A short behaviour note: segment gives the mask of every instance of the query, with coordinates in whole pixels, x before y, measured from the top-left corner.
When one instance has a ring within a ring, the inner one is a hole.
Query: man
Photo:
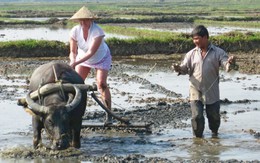
[[[198,25],[200,26],[195,27],[191,34],[191,36],[196,47],[188,52],[180,65],[173,65],[174,70],[180,74],[189,74],[190,86],[189,90],[190,92],[190,102],[192,114],[192,118],[191,122],[192,124],[193,134],[197,137],[203,137],[203,133],[204,129],[205,121],[203,113],[204,106],[205,106],[210,130],[212,131],[212,137],[217,137],[220,124],[220,111],[219,78],[219,67],[223,66],[228,72],[230,64],[234,62],[234,56],[228,57],[225,51],[209,42],[209,35],[207,29],[202,25]]]

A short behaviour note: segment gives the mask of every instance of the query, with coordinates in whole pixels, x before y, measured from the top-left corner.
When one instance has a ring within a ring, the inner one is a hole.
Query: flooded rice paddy
[[[193,138],[191,129],[189,112],[187,116],[179,117],[172,117],[172,121],[178,125],[172,125],[172,123],[162,123],[151,128],[151,133],[139,133],[123,131],[87,131],[88,133],[81,138],[82,146],[77,153],[67,157],[63,157],[53,154],[35,157],[32,151],[32,135],[31,116],[16,104],[18,99],[25,96],[27,83],[26,77],[30,74],[1,74],[0,79],[0,129],[0,154],[7,153],[9,157],[1,157],[0,162],[53,162],[55,157],[55,162],[88,162],[90,157],[101,157],[105,160],[112,157],[123,157],[127,160],[136,159],[140,161],[150,158],[159,158],[166,159],[173,162],[183,162],[191,160],[205,160],[222,161],[239,160],[248,161],[259,160],[260,138],[259,134],[260,132],[259,120],[260,114],[260,100],[259,96],[260,86],[260,75],[253,75],[241,74],[235,71],[228,73],[220,71],[220,85],[221,99],[224,101],[221,106],[222,117],[219,138],[211,138],[211,134],[206,123],[203,139]],[[164,99],[168,105],[176,106],[169,99],[174,100],[183,99],[178,105],[183,106],[183,112],[189,108],[185,103],[188,97],[188,76],[178,76],[168,68],[167,61],[163,61],[166,67],[156,61],[152,61],[130,62],[123,59],[118,59],[114,61],[108,81],[112,94],[113,108],[124,112],[128,112],[142,110],[148,106],[153,106],[158,114],[163,113],[165,108],[157,104]],[[87,114],[104,112],[101,108],[94,104],[87,107]],[[166,92],[174,91],[179,97],[170,96]],[[95,81],[92,77],[86,80],[86,84],[91,84]],[[98,120],[93,119],[88,122],[97,123],[103,122]],[[47,138],[44,138],[44,143],[48,143]],[[126,114],[127,118],[131,114]],[[147,99],[155,99],[150,101]],[[159,89],[152,89],[154,87]],[[24,155],[27,150],[28,153]]]
[[[221,123],[219,139],[213,139],[206,123],[203,139],[193,138],[190,121],[190,114],[188,102],[188,76],[180,76],[168,69],[173,61],[165,60],[145,60],[121,58],[115,58],[108,80],[112,95],[113,109],[123,112],[125,116],[131,118],[137,122],[144,122],[148,119],[156,122],[151,128],[151,133],[135,132],[113,130],[105,131],[85,130],[82,136],[82,148],[73,150],[65,156],[54,151],[38,153],[32,149],[32,135],[31,116],[16,104],[18,99],[25,96],[27,92],[27,79],[31,73],[18,68],[14,73],[5,73],[1,68],[0,77],[0,162],[10,163],[17,162],[43,162],[48,163],[55,162],[104,162],[135,161],[158,162],[158,157],[160,161],[181,162],[200,162],[219,161],[234,162],[238,160],[259,162],[260,142],[260,83],[260,75],[254,75],[242,74],[236,71],[230,73],[220,72],[220,90],[222,103],[221,108]],[[30,39],[68,41],[69,29],[57,29],[41,27],[42,28],[0,28],[0,41],[6,41]],[[102,123],[102,116],[105,112],[96,104],[90,100],[85,115],[101,115],[101,117],[90,119],[86,116],[84,122],[93,123]],[[172,26],[157,23],[149,25],[146,29],[161,30],[160,27],[165,26],[172,31],[189,32],[192,28],[191,24]],[[214,35],[236,30],[247,31],[255,31],[255,29],[243,29],[232,27],[209,27],[210,34]],[[106,38],[112,37],[129,38],[126,36],[107,34]],[[85,81],[88,85],[95,82],[93,76]],[[32,65],[28,62],[18,61],[15,66],[21,64]],[[178,110],[177,114],[167,114],[167,112]],[[48,144],[48,139],[44,137],[44,143]]]
[[[167,31],[177,33],[185,33],[190,34],[192,31],[194,27],[194,24],[190,23],[175,23],[177,24],[169,23],[164,23],[164,27],[161,26],[160,23],[156,23],[152,24],[148,24],[150,25],[146,27],[145,25],[139,29],[144,29],[162,31]],[[221,26],[207,26],[207,28],[211,36],[220,35],[224,33],[226,33],[233,32],[233,31],[245,33],[246,32],[260,32],[260,29],[258,28],[247,28],[239,27],[227,26],[223,26],[219,25]],[[167,29],[164,28],[167,27]]]
[[[69,42],[69,35],[70,29],[60,28],[53,28],[42,27],[38,28],[8,28],[0,29],[0,34],[3,36],[0,36],[0,41],[7,41],[24,40],[28,39],[45,40],[54,40],[64,42]],[[106,34],[106,38],[110,38],[113,37],[125,39],[132,38],[132,37],[116,34]]]
[[[0,28],[0,41],[7,41],[24,40],[28,39],[45,40],[55,40],[64,42],[68,42],[69,40],[69,35],[70,29],[53,27],[52,28],[44,27],[20,28],[13,28],[7,27],[9,28]],[[141,29],[165,31],[181,33],[190,33],[194,27],[194,24],[188,23],[161,23],[139,24],[135,24],[131,23],[133,24],[114,24],[112,25],[120,26],[133,27]],[[260,32],[260,28],[250,28],[223,26],[208,26],[209,34],[213,36],[233,31],[246,32]],[[106,37],[104,38],[112,38],[112,37],[124,39],[129,39],[134,38],[133,36],[119,35],[121,34],[111,33],[106,33]]]

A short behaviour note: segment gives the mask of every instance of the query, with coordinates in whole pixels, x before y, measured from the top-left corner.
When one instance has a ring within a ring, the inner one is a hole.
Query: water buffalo
[[[82,123],[82,117],[84,114],[86,106],[86,100],[87,96],[86,91],[81,90],[74,86],[74,91],[68,92],[63,90],[57,91],[44,95],[40,95],[36,100],[31,97],[30,94],[27,95],[26,100],[31,110],[35,114],[32,116],[33,136],[33,145],[36,149],[41,143],[41,132],[43,128],[44,128],[51,141],[51,149],[65,149],[71,146],[71,147],[80,148],[80,135]],[[52,62],[39,66],[32,74],[30,80],[29,88],[29,92],[36,91],[41,87],[49,83],[53,83],[57,82],[57,79],[63,83],[80,84],[84,84],[83,79],[68,65],[64,63],[58,62]]]

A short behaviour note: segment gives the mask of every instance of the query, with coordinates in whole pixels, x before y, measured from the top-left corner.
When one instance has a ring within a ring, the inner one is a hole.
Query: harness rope
[[[146,74],[144,78],[142,80],[140,84],[142,85],[147,76],[151,73],[152,70],[156,67],[157,63],[155,63],[149,70]],[[118,104],[112,101],[112,99],[110,100],[111,104],[115,104],[113,105],[120,107],[118,108],[125,109],[125,110],[127,109]],[[106,98],[101,94],[100,94],[102,98]],[[135,92],[134,95],[136,94]]]
[[[40,93],[40,88],[42,87],[43,83],[43,79],[42,77],[41,82],[39,85],[37,90],[38,94],[38,100],[40,105],[44,104],[43,103],[43,98]]]
[[[62,95],[64,100],[66,100],[65,92],[62,84],[63,82],[63,81],[58,79],[55,67],[53,65],[53,71],[55,79],[55,82],[58,83],[59,83],[61,92]]]

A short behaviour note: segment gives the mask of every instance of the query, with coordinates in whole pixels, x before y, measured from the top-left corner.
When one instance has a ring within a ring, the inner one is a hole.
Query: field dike
[[[146,38],[140,38],[128,40],[124,40],[115,38],[107,39],[107,43],[111,50],[112,55],[115,56],[143,55],[146,54],[165,54],[186,53],[195,46],[190,38],[168,39],[163,40]],[[17,57],[21,58],[34,57],[64,57],[68,56],[69,52],[69,45],[63,42],[57,41],[33,40],[21,40],[23,41],[18,41],[0,42],[0,57]],[[260,53],[260,39],[257,38],[255,39],[245,37],[242,39],[237,39],[232,36],[213,37],[211,41],[216,45],[228,52],[256,53]]]

